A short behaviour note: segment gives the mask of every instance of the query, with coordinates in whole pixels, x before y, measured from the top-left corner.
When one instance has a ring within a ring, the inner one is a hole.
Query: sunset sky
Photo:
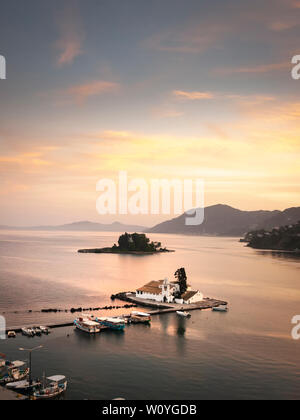
[[[116,178],[120,170],[128,171],[128,176],[149,179],[154,178],[205,179],[205,205],[224,203],[244,210],[265,209],[282,209],[299,205],[300,179],[300,82],[291,78],[291,58],[300,52],[300,1],[292,0],[116,0],[43,0],[1,0],[0,29],[0,52],[7,60],[7,80],[0,80],[0,155],[1,189],[0,225],[22,225],[55,224],[84,220],[107,223],[117,220],[150,225],[169,218],[165,216],[100,216],[96,210],[96,182],[102,178]]]

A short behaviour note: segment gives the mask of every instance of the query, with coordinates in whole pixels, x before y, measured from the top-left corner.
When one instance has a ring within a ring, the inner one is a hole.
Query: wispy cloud
[[[189,100],[196,100],[211,99],[214,97],[213,93],[209,92],[191,91],[174,90],[173,92],[173,96],[174,95],[177,97]]]
[[[58,96],[60,100],[64,103],[69,103],[69,102],[80,105],[84,104],[90,97],[99,96],[108,93],[112,93],[117,91],[121,87],[118,83],[107,81],[99,80],[95,80],[89,82],[77,85],[72,86],[62,91],[58,92]]]
[[[159,51],[183,53],[200,53],[206,51],[208,48],[220,46],[223,42],[224,37],[232,32],[232,26],[219,22],[216,24],[209,22],[196,22],[198,23],[189,24],[179,28],[174,28],[159,34],[155,34],[144,41],[143,45],[148,48],[154,49]]]
[[[290,68],[290,63],[288,61],[276,63],[264,64],[246,67],[224,68],[215,69],[215,73],[222,74],[244,73],[267,73],[271,72],[278,71]]]
[[[55,45],[59,53],[56,60],[58,66],[62,66],[73,63],[74,59],[83,53],[82,46],[84,39],[84,33],[83,28],[78,9],[75,7],[71,8],[65,9],[61,15],[58,19],[60,36]]]

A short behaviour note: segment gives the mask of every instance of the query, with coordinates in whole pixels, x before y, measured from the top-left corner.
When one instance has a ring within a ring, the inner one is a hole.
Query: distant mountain
[[[87,221],[82,221],[78,222],[56,226],[44,226],[22,227],[18,227],[0,226],[1,230],[5,229],[24,230],[41,231],[39,230],[50,231],[84,231],[107,232],[142,232],[147,228],[144,226],[123,224],[118,222],[115,222],[111,224],[107,224],[95,223]]]
[[[273,227],[296,223],[300,220],[300,207],[288,209],[284,211],[265,211],[261,210],[257,211],[244,211],[236,209],[226,205],[219,204],[211,206],[205,208],[204,217],[204,221],[201,225],[193,226],[186,226],[185,221],[186,215],[183,214],[176,218],[159,224],[144,231],[148,233],[164,233],[179,234],[202,235],[229,236],[242,236],[248,232],[254,230]]]

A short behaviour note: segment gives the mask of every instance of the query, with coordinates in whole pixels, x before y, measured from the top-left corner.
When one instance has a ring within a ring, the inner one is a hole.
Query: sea
[[[10,360],[27,360],[28,352],[19,348],[29,349],[42,345],[32,355],[33,376],[38,377],[62,374],[68,378],[68,389],[63,398],[71,400],[80,399],[102,400],[115,398],[164,400],[225,399],[300,399],[300,340],[292,338],[293,318],[300,313],[300,258],[291,254],[255,250],[247,247],[236,238],[151,234],[150,238],[176,252],[152,255],[79,254],[77,249],[112,246],[117,240],[120,233],[35,231],[14,231],[2,230],[0,234],[0,315],[4,317],[8,327],[43,325],[73,321],[76,315],[69,312],[71,308],[84,307],[123,306],[125,302],[111,300],[111,295],[121,291],[132,291],[150,281],[168,277],[171,281],[177,268],[184,267],[191,287],[201,291],[205,296],[228,301],[229,312],[220,313],[209,310],[193,311],[189,319],[182,318],[174,313],[153,316],[151,325],[128,325],[124,332],[104,331],[94,337],[69,327],[55,329],[47,336],[29,338],[18,334],[16,338],[0,340],[0,351]],[[127,314],[131,309],[118,309],[95,311],[95,316]],[[58,313],[42,313],[41,309],[60,308]]]

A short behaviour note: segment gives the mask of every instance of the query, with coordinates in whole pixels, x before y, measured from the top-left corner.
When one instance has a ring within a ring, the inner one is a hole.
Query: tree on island
[[[174,275],[177,280],[179,284],[180,290],[179,295],[180,293],[180,297],[186,292],[187,288],[187,278],[185,270],[185,268],[179,268],[175,273]]]
[[[150,242],[150,239],[144,234],[132,233],[134,234],[130,234],[126,233],[120,236],[118,242],[119,246],[114,245],[113,249],[118,249],[121,251],[125,251],[148,252],[157,252],[161,247],[161,242]]]

